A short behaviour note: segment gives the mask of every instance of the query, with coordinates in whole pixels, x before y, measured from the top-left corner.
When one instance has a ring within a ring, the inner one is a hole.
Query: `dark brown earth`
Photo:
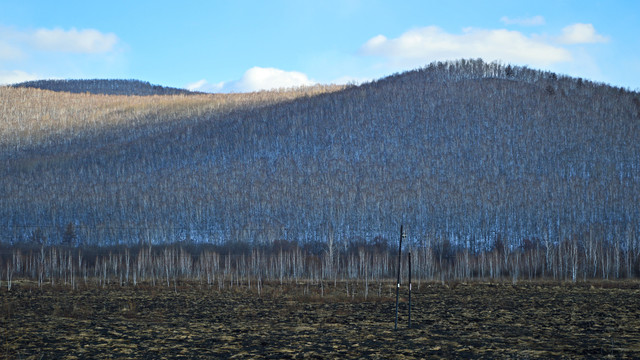
[[[68,288],[35,287],[25,284],[14,285],[11,291],[0,289],[0,358],[33,359],[115,358],[121,359],[196,358],[481,358],[640,358],[640,288],[639,283],[575,284],[521,284],[424,284],[413,292],[412,329],[407,328],[407,301],[401,302],[399,330],[394,332],[395,300],[392,287],[386,286],[367,299],[345,295],[346,283],[324,288],[324,297],[318,285],[266,285],[259,297],[255,290],[210,288],[194,284],[168,288],[158,287],[119,287],[72,290]]]

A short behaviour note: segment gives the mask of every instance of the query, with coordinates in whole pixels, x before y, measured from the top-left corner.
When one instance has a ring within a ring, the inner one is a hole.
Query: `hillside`
[[[39,80],[20,83],[11,86],[17,87],[32,88],[59,92],[84,93],[110,95],[131,95],[140,96],[163,95],[193,95],[198,93],[187,90],[156,85],[136,80],[110,80],[95,79],[91,80]]]
[[[590,236],[639,250],[636,233],[640,230],[640,94],[604,85],[524,68],[462,60],[449,63],[439,63],[363,85],[344,88],[322,88],[304,92],[135,98],[54,93],[31,89],[1,88],[2,106],[0,215],[1,241],[63,241],[68,224],[72,224],[74,242],[97,244],[152,242],[158,243],[189,239],[213,243],[241,241],[256,243],[285,239],[299,242],[395,239],[401,222],[408,230],[412,241],[423,243],[443,239],[470,246],[489,245],[504,239],[517,244],[529,239],[555,241],[575,236]]]

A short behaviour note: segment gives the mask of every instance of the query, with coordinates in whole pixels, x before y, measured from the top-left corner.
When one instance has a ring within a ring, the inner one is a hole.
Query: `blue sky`
[[[640,0],[527,1],[450,1],[281,0],[250,1],[242,0],[216,1],[63,1],[0,0],[0,84],[47,78],[113,78],[138,79],[161,85],[217,92],[236,92],[319,83],[361,82],[416,68],[438,60],[480,57],[487,61],[493,60],[561,73],[640,91]]]

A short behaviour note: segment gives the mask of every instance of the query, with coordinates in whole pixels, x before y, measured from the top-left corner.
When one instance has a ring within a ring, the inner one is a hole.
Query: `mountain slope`
[[[198,93],[187,90],[156,85],[136,80],[110,80],[95,79],[91,80],[42,80],[30,81],[12,85],[15,87],[34,88],[59,92],[84,93],[110,95],[132,95],[139,96],[162,95],[193,95]]]
[[[0,195],[3,242],[27,239],[39,226],[51,241],[61,241],[66,223],[74,224],[78,241],[100,244],[173,241],[188,238],[209,242],[239,241],[266,242],[280,239],[310,241],[392,238],[402,222],[414,241],[445,238],[458,243],[491,244],[502,238],[515,243],[534,238],[554,241],[573,236],[596,236],[608,241],[635,241],[639,228],[640,180],[640,103],[638,94],[598,84],[518,67],[506,67],[474,61],[432,64],[424,68],[338,91],[323,91],[242,106],[229,106],[224,112],[203,103],[191,105],[158,121],[123,122],[59,140],[54,138],[12,151],[9,145],[3,153],[5,187]]]

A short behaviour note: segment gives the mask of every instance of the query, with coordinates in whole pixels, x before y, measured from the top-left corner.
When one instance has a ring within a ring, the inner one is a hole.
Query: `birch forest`
[[[303,278],[323,282],[350,279],[368,284],[394,277],[400,225],[407,231],[402,253],[412,257],[416,280],[480,279],[564,279],[572,281],[640,277],[640,93],[530,68],[469,60],[436,63],[360,85],[322,86],[238,94],[198,94],[161,88],[134,81],[66,81],[32,83],[22,86],[0,87],[0,279],[6,287],[16,278],[28,278],[41,283],[81,284],[86,282],[132,284],[142,282],[173,286],[178,281],[194,280],[214,286],[257,286],[264,281],[296,281]]]

